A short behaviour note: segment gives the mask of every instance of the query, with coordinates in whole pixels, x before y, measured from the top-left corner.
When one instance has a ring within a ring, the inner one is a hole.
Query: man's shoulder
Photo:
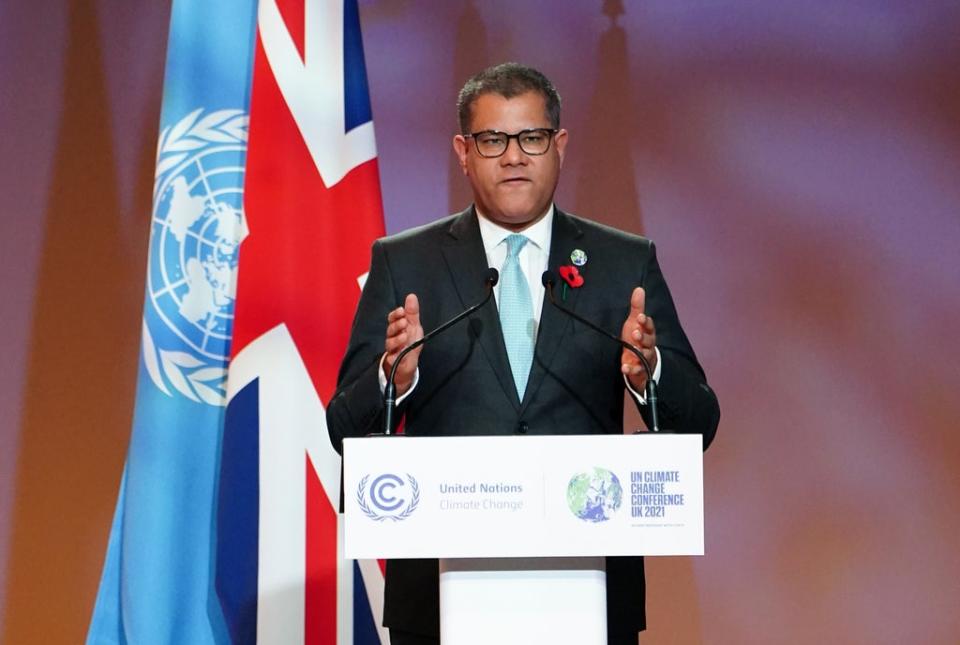
[[[625,231],[566,211],[561,211],[557,209],[557,216],[564,219],[571,225],[594,241],[615,244],[621,244],[640,247],[644,249],[650,248],[653,244],[652,240],[642,235]]]
[[[378,243],[390,248],[400,248],[438,243],[450,236],[451,229],[460,218],[469,216],[469,211],[464,211],[418,226],[378,239]]]

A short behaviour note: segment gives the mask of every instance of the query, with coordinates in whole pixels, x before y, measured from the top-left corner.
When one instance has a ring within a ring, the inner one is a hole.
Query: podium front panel
[[[449,437],[374,437],[344,440],[345,556],[349,558],[450,558],[657,555],[703,555],[703,510],[702,441],[700,435],[640,435],[577,435]]]

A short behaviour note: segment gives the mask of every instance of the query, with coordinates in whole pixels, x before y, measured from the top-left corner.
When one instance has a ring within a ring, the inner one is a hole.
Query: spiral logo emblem
[[[420,492],[418,483],[412,475],[407,474],[405,479],[393,473],[385,473],[377,476],[370,482],[371,475],[364,476],[359,483],[356,493],[356,497],[361,511],[368,517],[376,521],[390,520],[395,521],[402,521],[411,515],[419,503]]]

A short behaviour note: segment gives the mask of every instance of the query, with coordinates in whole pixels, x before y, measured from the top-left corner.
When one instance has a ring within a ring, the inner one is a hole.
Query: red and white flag
[[[356,0],[260,0],[244,197],[247,233],[241,245],[217,513],[217,592],[234,642],[322,644],[388,642],[381,624],[383,573],[377,562],[343,560],[338,513],[341,463],[326,434],[325,407],[330,400],[369,262],[371,243],[384,233],[378,166]]]

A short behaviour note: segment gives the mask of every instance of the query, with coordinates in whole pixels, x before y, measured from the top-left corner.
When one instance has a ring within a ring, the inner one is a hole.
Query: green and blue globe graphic
[[[594,467],[591,471],[579,473],[572,477],[567,487],[567,502],[570,509],[577,518],[590,522],[603,522],[609,520],[614,512],[621,506],[623,491],[620,481],[614,473],[604,468]]]

